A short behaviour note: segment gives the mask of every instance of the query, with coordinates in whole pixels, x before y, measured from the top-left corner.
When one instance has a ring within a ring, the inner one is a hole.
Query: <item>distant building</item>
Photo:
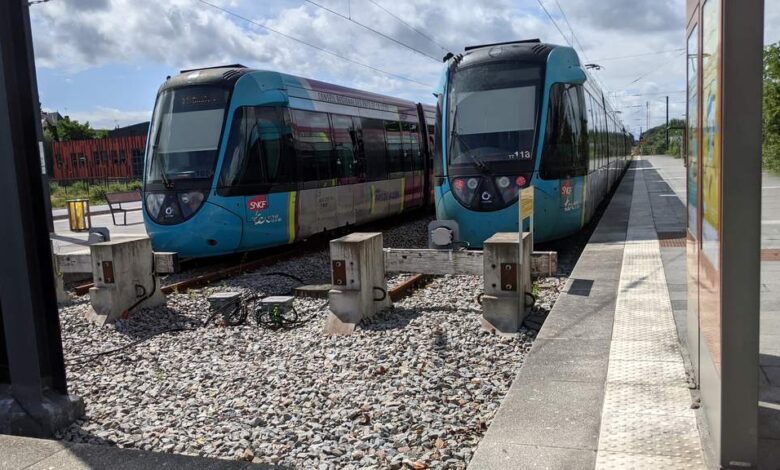
[[[53,179],[58,181],[79,180],[126,179],[140,179],[143,172],[143,161],[149,122],[145,122],[120,128],[109,130],[106,138],[96,139],[54,142],[52,146],[53,164]]]
[[[146,136],[149,128],[150,121],[144,122],[114,129],[108,131],[108,137],[116,137],[139,136]]]
[[[41,121],[42,129],[46,129],[48,127],[56,127],[58,121],[63,119],[63,117],[60,113],[56,111],[52,112],[47,112],[41,111]]]

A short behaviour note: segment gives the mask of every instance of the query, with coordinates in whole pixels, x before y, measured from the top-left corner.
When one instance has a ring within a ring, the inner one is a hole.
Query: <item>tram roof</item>
[[[417,103],[407,100],[346,87],[326,82],[269,70],[254,69],[238,64],[185,70],[179,74],[169,77],[161,87],[159,91],[186,86],[218,84],[232,86],[241,77],[249,74],[268,77],[279,83],[280,89],[285,89],[290,87],[301,88],[317,92],[329,93],[406,107],[415,107]],[[422,104],[426,110],[434,109],[430,105]]]

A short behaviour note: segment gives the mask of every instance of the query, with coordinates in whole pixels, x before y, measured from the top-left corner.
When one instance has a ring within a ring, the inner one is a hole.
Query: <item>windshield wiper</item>
[[[160,175],[163,182],[164,187],[167,189],[174,189],[175,187],[174,183],[168,177],[163,168],[159,168]],[[154,166],[157,161],[156,156],[157,158],[157,146],[158,145],[154,144],[151,149],[151,160],[149,165],[150,171]]]
[[[459,133],[453,129],[452,134],[467,150],[461,154],[468,156],[472,163],[474,167],[481,171],[483,173],[488,175],[492,175],[492,172],[487,164],[474,156],[472,150],[465,141]]]
[[[450,134],[458,140],[458,142],[466,148],[466,152],[461,153],[468,156],[475,167],[482,173],[490,176],[494,176],[488,165],[473,155],[472,148],[468,145],[460,134],[456,131],[457,116],[459,109],[456,105],[452,120],[452,129]],[[448,153],[449,151],[450,158],[452,158],[453,139],[451,138]]]

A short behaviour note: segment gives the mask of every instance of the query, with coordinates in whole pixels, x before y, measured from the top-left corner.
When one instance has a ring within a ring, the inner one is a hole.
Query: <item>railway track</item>
[[[182,279],[180,275],[176,275],[173,282],[165,282],[160,291],[166,294],[186,292],[191,289],[201,288],[210,284],[304,255],[327,249],[332,238],[355,230],[368,231],[374,230],[385,231],[406,223],[429,217],[431,212],[427,209],[421,209],[417,211],[392,217],[357,227],[349,227],[332,234],[319,234],[305,241],[282,247],[277,247],[212,259],[197,259],[184,262],[188,270],[198,273]],[[401,298],[414,290],[426,284],[429,280],[428,276],[416,275],[390,290],[391,299]],[[94,283],[87,283],[72,288],[75,294],[81,296],[87,294]]]

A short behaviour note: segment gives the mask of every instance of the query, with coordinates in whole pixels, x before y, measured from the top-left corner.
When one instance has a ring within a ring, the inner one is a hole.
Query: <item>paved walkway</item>
[[[110,209],[108,205],[90,205],[90,211],[93,216],[95,215],[110,214]],[[56,220],[67,219],[68,217],[67,208],[56,208],[52,210],[53,219]],[[135,203],[129,203],[123,204],[123,207],[133,210],[140,210],[141,206],[140,201]]]
[[[573,271],[569,284],[556,303],[531,352],[470,464],[471,469],[506,468],[543,469],[644,468],[702,468],[702,448],[696,423],[702,423],[701,411],[690,408],[697,392],[688,390],[686,371],[690,370],[687,349],[687,285],[684,237],[686,225],[686,173],[681,160],[663,156],[651,156],[636,162],[621,184]],[[761,327],[759,369],[759,469],[780,470],[780,177],[764,174],[762,188]]]
[[[640,160],[637,165],[614,318],[596,464],[597,469],[637,467],[644,468],[706,468],[695,413],[691,406],[691,394],[678,338],[652,209],[644,169],[651,167]]]
[[[86,232],[73,232],[69,230],[69,222],[67,218],[53,220],[55,233],[51,238],[56,253],[70,253],[88,251],[88,245],[87,241],[89,234]],[[114,225],[110,214],[92,215],[92,223],[94,227],[104,227],[108,228],[112,237],[117,237],[146,235],[146,230],[143,221],[143,213],[139,210],[135,210],[127,213],[127,225]],[[124,221],[123,216],[117,213],[117,219],[120,223]]]
[[[125,470],[177,469],[198,470],[245,470],[280,469],[285,467],[256,464],[246,462],[188,456],[166,453],[149,452],[105,446],[65,443],[59,441],[0,435],[0,470],[17,470],[21,469],[38,470],[77,470],[100,469]]]
[[[685,322],[685,247],[660,246],[657,234],[680,236],[685,227],[685,207],[650,161],[637,161],[627,173],[578,262],[567,285],[547,319],[529,355],[470,464],[471,469],[515,468],[536,469],[653,468],[705,468],[697,424],[697,411],[691,408],[694,398],[688,384],[676,323]]]

